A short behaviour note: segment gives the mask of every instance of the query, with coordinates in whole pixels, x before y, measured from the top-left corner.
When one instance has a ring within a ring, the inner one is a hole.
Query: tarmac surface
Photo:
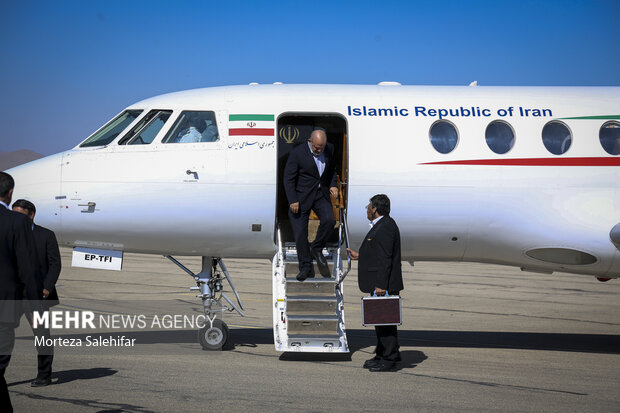
[[[107,331],[53,330],[53,336],[82,341],[82,346],[55,346],[53,385],[37,388],[29,386],[36,374],[36,352],[30,328],[24,318],[16,334],[16,345],[6,376],[15,412],[304,411],[463,411],[558,412],[571,411],[618,412],[620,399],[620,279],[602,283],[591,277],[557,273],[552,275],[526,273],[510,267],[465,263],[403,263],[405,286],[403,293],[403,325],[398,329],[403,361],[395,372],[373,373],[361,368],[364,361],[371,357],[375,342],[374,329],[361,326],[360,301],[355,264],[344,286],[349,354],[278,353],[274,350],[272,327],[271,263],[267,260],[225,260],[246,309],[246,318],[229,312],[224,319],[231,329],[231,339],[224,351],[202,351],[194,328],[145,329],[111,325]],[[71,268],[71,249],[61,249],[64,266],[58,286],[61,303],[55,310],[91,310],[98,316],[141,315],[148,326],[159,316],[175,314],[200,315],[201,304],[187,288],[195,284],[192,279],[164,257],[126,253],[122,272]],[[134,339],[135,346],[85,347],[87,335]],[[175,257],[197,272],[201,264],[198,257]]]

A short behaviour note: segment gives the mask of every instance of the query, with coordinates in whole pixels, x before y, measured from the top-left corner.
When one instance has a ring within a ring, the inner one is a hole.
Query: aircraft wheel
[[[214,319],[212,324],[207,324],[198,331],[199,342],[204,350],[221,350],[226,343],[229,337],[229,330],[227,325],[219,319]]]

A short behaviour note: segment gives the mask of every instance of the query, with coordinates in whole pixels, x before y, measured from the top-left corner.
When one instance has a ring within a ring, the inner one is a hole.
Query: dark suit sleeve
[[[55,236],[52,231],[46,231],[46,251],[48,267],[45,275],[43,288],[49,291],[53,290],[61,272],[61,259],[58,244]]]
[[[284,171],[284,186],[289,205],[294,203],[299,202],[296,189],[296,183],[299,167],[299,162],[297,152],[294,148],[290,153],[289,157],[286,164]]]
[[[333,187],[337,187],[337,175],[334,166],[334,169],[330,186],[330,188]]]

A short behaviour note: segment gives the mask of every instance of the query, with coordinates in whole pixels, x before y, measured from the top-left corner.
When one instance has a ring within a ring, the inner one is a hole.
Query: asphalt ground
[[[82,340],[82,347],[56,346],[52,386],[34,388],[29,385],[36,374],[36,353],[31,331],[25,318],[16,333],[16,345],[6,376],[15,411],[24,412],[309,411],[509,411],[513,412],[620,411],[620,280],[601,283],[590,277],[565,274],[535,274],[500,266],[464,263],[404,263],[403,324],[398,330],[403,360],[394,372],[374,373],[361,368],[364,361],[371,357],[375,342],[374,329],[362,327],[355,264],[344,286],[349,354],[315,354],[279,353],[274,350],[272,327],[271,264],[268,260],[229,260],[225,261],[246,308],[246,318],[231,313],[224,317],[231,330],[231,339],[224,351],[202,351],[195,329],[111,327],[97,330],[95,335],[135,339],[134,347],[85,347],[86,337],[93,332],[76,329],[53,330],[53,336]],[[164,257],[126,253],[122,272],[71,268],[71,250],[62,248],[63,268],[58,286],[61,303],[57,310],[91,310],[98,316],[143,315],[148,326],[157,315],[170,314],[200,315],[201,304],[189,290],[194,280]],[[199,257],[178,257],[194,271],[200,269]]]

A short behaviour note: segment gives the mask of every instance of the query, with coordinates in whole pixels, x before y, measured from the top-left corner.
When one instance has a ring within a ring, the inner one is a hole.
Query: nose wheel
[[[229,339],[229,330],[227,324],[216,318],[210,323],[208,323],[198,331],[198,338],[203,350],[221,350]]]
[[[205,326],[198,330],[198,340],[204,350],[220,350],[225,346],[229,339],[229,329],[226,324],[215,316],[220,313],[236,311],[242,316],[244,316],[243,307],[240,300],[239,295],[232,282],[231,278],[225,265],[221,258],[202,256],[202,268],[200,273],[195,274],[178,261],[167,254],[167,258],[186,272],[193,278],[197,285],[189,289],[200,293],[196,297],[202,300],[203,310],[205,317]],[[223,280],[227,281],[236,297],[238,306],[223,292]]]

